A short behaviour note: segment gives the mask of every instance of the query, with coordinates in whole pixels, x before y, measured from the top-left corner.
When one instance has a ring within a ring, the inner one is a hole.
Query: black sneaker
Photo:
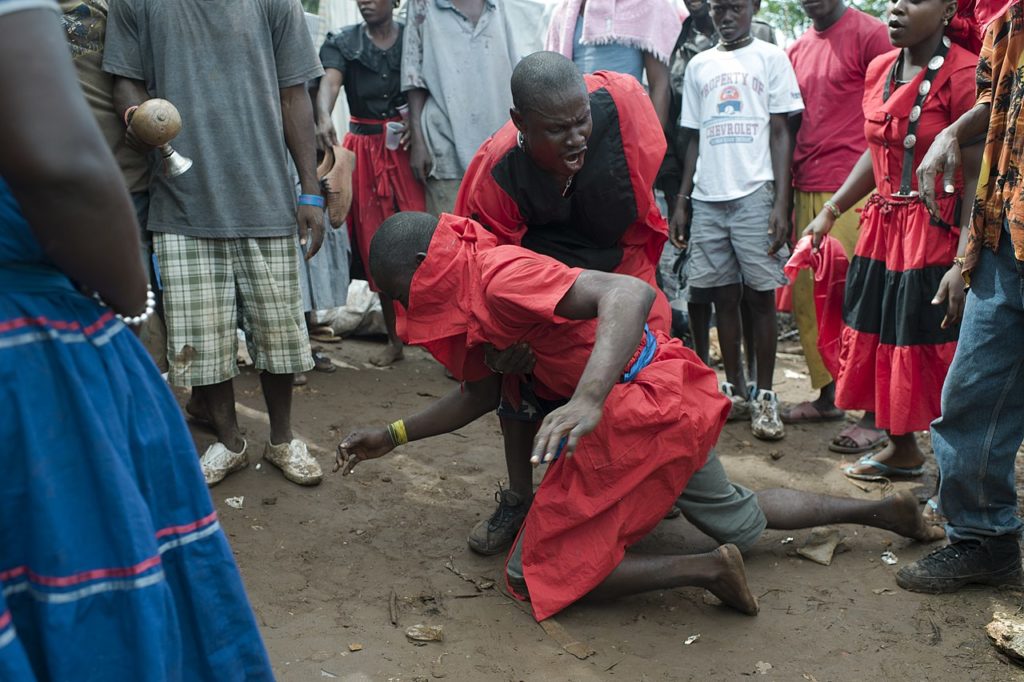
[[[489,519],[479,522],[472,530],[467,539],[470,549],[479,554],[487,556],[498,554],[509,550],[525,519],[530,504],[523,500],[522,496],[510,490],[500,488],[495,495],[498,507]]]
[[[1021,585],[1023,575],[1019,544],[1016,535],[1005,535],[988,538],[982,541],[968,540],[953,543],[936,550],[914,563],[899,570],[896,576],[897,585],[906,590],[933,594],[953,592],[968,584],[978,584],[995,586],[1010,585]]]

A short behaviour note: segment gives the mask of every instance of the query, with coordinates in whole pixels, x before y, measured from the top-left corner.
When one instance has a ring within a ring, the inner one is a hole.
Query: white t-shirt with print
[[[698,170],[692,197],[704,201],[728,201],[748,195],[773,178],[769,140],[771,114],[798,113],[804,108],[795,73],[783,48],[754,38],[750,45],[729,52],[714,48],[695,55],[685,70],[680,126],[700,131]]]

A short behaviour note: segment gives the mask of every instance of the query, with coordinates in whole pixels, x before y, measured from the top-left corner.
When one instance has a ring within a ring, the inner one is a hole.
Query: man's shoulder
[[[854,7],[848,7],[847,12],[849,16],[848,21],[851,28],[855,28],[863,31],[872,32],[882,30],[886,30],[886,26],[880,18],[876,17]]]
[[[753,19],[750,34],[755,38],[771,44],[775,44],[775,31],[773,26],[767,22],[757,19]]]

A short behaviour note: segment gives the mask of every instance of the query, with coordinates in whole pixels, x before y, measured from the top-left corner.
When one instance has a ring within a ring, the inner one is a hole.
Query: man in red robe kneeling
[[[638,556],[625,551],[651,531],[674,504],[693,474],[704,466],[725,422],[730,402],[720,394],[715,374],[679,342],[645,325],[657,294],[648,284],[633,277],[569,267],[549,257],[517,246],[497,246],[496,237],[472,220],[444,214],[438,218],[422,213],[400,213],[383,222],[371,245],[369,269],[381,290],[405,307],[404,342],[425,347],[464,385],[419,413],[382,429],[353,432],[339,446],[338,462],[347,474],[362,460],[381,457],[403,443],[453,431],[497,408],[503,383],[484,363],[485,343],[500,349],[527,343],[537,359],[529,382],[506,382],[506,401],[533,403],[546,414],[535,441],[531,462],[549,465],[505,567],[511,592],[531,601],[536,619],[546,619],[586,595],[609,597],[683,586],[701,586],[742,613],[757,614],[757,602],[748,589],[740,550],[728,543],[707,554]]]

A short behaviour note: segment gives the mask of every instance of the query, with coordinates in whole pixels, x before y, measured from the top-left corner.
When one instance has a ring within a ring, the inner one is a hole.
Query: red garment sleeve
[[[658,118],[650,98],[643,86],[634,78],[621,74],[606,72],[599,72],[590,78],[602,78],[617,107],[623,148],[632,177],[633,190],[638,202],[638,217],[646,216],[650,207],[654,202],[653,187],[667,149],[667,143]]]
[[[949,106],[950,114],[950,122],[956,121],[962,115],[975,106],[977,99],[975,88],[976,84],[976,65],[965,65],[951,74],[947,87],[944,94],[949,100],[945,103]]]
[[[516,202],[498,185],[492,174],[493,167],[508,149],[503,138],[514,133],[505,129],[513,125],[509,123],[493,136],[484,142],[470,163],[464,176],[456,199],[455,214],[475,220],[497,237],[499,245],[519,245],[527,228]]]
[[[887,26],[879,21],[872,21],[869,28],[861,38],[865,47],[861,52],[864,58],[863,67],[866,68],[875,57],[884,54],[893,50],[893,46],[889,39]]]
[[[555,309],[575,283],[582,271],[578,268],[571,268],[551,258],[516,247],[500,247],[480,254],[483,300],[488,316],[497,327],[507,330],[524,329],[539,323],[556,324],[567,322],[566,318],[556,315]]]

